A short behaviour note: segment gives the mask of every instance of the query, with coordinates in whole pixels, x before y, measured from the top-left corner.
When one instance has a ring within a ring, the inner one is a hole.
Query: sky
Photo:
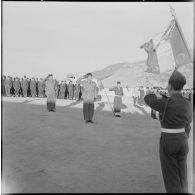
[[[2,39],[3,47],[3,74],[7,75],[23,77],[25,74],[29,77],[46,77],[48,73],[53,73],[55,78],[60,79],[65,78],[67,74],[78,74],[82,75],[86,73],[102,69],[111,64],[126,62],[135,62],[146,59],[147,55],[144,50],[140,49],[140,45],[155,37],[166,30],[172,18],[169,8],[170,4],[175,10],[176,14],[189,48],[193,48],[193,2],[179,2],[175,3],[159,2],[68,2],[7,2],[3,1],[3,18],[2,29],[3,35]]]

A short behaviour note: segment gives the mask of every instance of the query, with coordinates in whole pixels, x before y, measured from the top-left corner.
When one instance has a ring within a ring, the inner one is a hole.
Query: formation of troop
[[[18,97],[39,97],[41,98],[46,97],[45,91],[46,89],[46,84],[44,80],[45,79],[39,78],[41,79],[36,78],[36,79],[33,77],[30,79],[25,76],[22,78],[17,78],[19,77],[14,78],[9,76],[3,76],[2,79],[2,95],[4,96],[11,97],[9,96]],[[55,80],[57,88],[57,99],[68,99],[75,100],[79,101],[81,98],[81,87],[79,83],[74,83],[70,80],[71,81],[61,81]]]

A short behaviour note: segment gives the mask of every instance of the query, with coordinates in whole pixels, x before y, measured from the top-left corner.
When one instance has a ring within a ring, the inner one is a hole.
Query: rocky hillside
[[[124,87],[129,86],[127,87],[144,86],[163,86],[163,87],[167,86],[167,82],[172,72],[173,71],[166,72],[159,74],[154,74],[145,72],[146,68],[145,61],[141,61],[139,62],[133,63],[123,62],[125,63],[120,63],[108,66],[105,68],[101,70],[94,72],[93,73],[94,77],[98,79],[101,79],[105,87],[110,87],[116,84],[117,81],[121,81],[122,86]],[[191,88],[192,88],[193,84],[193,65],[192,63],[179,68],[179,71],[183,73],[186,77],[187,81],[187,83],[186,87]]]

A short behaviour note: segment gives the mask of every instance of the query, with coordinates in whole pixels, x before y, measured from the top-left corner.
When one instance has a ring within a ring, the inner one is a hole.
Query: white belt
[[[161,132],[168,133],[180,133],[185,132],[185,129],[184,128],[178,129],[169,129],[161,128]]]

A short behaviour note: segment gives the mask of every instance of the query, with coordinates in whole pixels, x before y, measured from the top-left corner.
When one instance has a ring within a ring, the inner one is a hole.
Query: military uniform
[[[44,83],[42,79],[38,82],[38,91],[39,97],[44,97]]]
[[[30,84],[31,96],[34,97],[36,96],[36,82],[33,78],[30,82]]]
[[[8,78],[6,78],[4,83],[6,92],[6,96],[10,96],[11,84],[9,76]]]
[[[13,84],[13,85],[15,92],[15,96],[18,96],[19,94],[20,86],[20,82],[18,78],[16,78]]]
[[[121,109],[122,107],[122,103],[123,89],[122,87],[112,87],[114,88],[110,88],[109,91],[114,91],[115,95],[114,100],[114,112],[115,116],[120,116]]]
[[[66,85],[63,81],[60,86],[60,99],[65,99],[65,97]]]
[[[27,96],[28,82],[26,78],[24,78],[22,82],[22,86],[23,94],[24,97],[28,97]]]
[[[78,101],[79,100],[80,88],[80,84],[76,84],[75,87],[75,92],[74,90],[75,95],[74,95],[76,100]]]
[[[159,147],[161,166],[162,172],[165,186],[167,193],[188,193],[187,172],[187,162],[186,164],[188,149],[188,143],[187,139],[189,135],[190,129],[191,129],[190,124],[192,120],[192,106],[190,102],[184,98],[180,92],[176,92],[178,93],[174,93],[169,97],[163,96],[159,98],[154,94],[150,94],[146,95],[144,99],[147,105],[153,109],[159,112],[159,116],[161,125],[161,129],[160,148]],[[175,70],[171,77],[176,78],[175,82],[183,82],[184,79],[181,74],[176,71]]]
[[[140,93],[140,95],[138,100],[138,104],[143,105],[144,104],[144,100],[145,92],[143,88],[141,88],[138,90]]]
[[[68,85],[68,89],[69,99],[73,99],[74,93],[74,86],[72,82],[71,81]]]
[[[1,92],[3,96],[7,96],[6,95],[5,83],[6,77],[4,75],[2,78],[1,88],[2,86],[1,90],[3,90]]]
[[[92,120],[94,113],[94,102],[96,97],[97,99],[96,83],[92,81],[84,80],[85,81],[81,81],[82,87],[82,91],[83,107],[83,111],[84,119],[86,122],[91,121],[92,121]]]

